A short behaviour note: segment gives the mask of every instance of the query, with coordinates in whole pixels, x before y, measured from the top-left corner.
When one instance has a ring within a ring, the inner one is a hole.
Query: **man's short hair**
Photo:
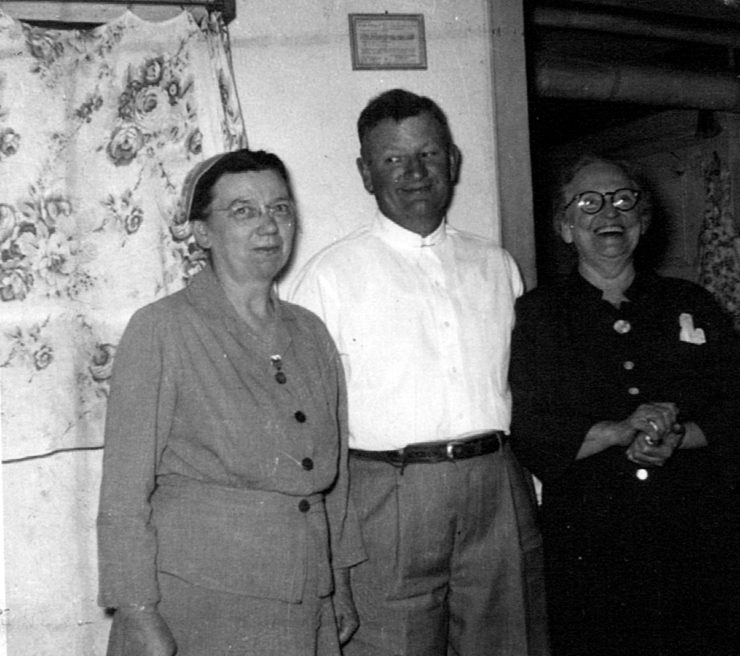
[[[370,100],[359,116],[357,127],[359,140],[361,147],[368,132],[383,121],[389,119],[399,122],[407,118],[427,113],[437,120],[443,128],[450,143],[452,143],[452,137],[447,118],[443,111],[434,101],[427,97],[418,95],[403,89],[398,88],[386,91]]]

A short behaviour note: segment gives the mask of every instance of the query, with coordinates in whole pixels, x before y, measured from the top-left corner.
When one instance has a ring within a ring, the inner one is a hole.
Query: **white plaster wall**
[[[109,623],[96,603],[97,587],[95,524],[100,473],[101,451],[60,454],[51,458],[3,465],[6,589],[2,628],[7,630],[5,653],[11,656],[103,656]]]
[[[457,226],[498,238],[501,229],[493,208],[498,204],[494,183],[494,152],[486,0],[389,0],[385,3],[350,0],[238,0],[237,19],[230,26],[236,79],[251,147],[273,150],[284,158],[292,172],[302,215],[302,233],[294,261],[294,270],[320,247],[344,235],[358,224],[360,211],[375,207],[372,198],[363,190],[354,162],[358,154],[355,120],[369,98],[386,89],[399,86],[433,97],[445,109],[464,158],[453,214]],[[110,622],[96,605],[97,577],[95,531],[101,452],[62,453],[46,459],[4,465],[0,478],[4,501],[5,596],[0,615],[0,656],[103,656]],[[427,39],[428,70],[422,71],[352,71],[347,13],[379,13],[424,13]]]
[[[359,148],[355,128],[359,113],[371,97],[387,89],[400,86],[435,99],[447,113],[455,138],[463,152],[463,165],[452,214],[455,225],[499,239],[500,225],[493,209],[498,205],[493,181],[495,164],[492,122],[487,0],[389,0],[383,3],[354,0],[250,0],[244,3],[230,28],[236,81],[251,147],[272,150],[283,158],[291,170],[302,217],[302,230],[287,281],[307,258],[322,246],[346,234],[360,224],[360,214],[375,207],[373,198],[364,191],[355,163]],[[425,21],[428,66],[427,70],[352,71],[348,19],[348,13],[387,13],[422,13]]]

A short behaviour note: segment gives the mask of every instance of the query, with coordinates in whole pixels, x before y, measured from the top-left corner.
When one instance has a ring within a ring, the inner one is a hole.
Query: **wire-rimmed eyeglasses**
[[[596,214],[602,209],[606,201],[607,197],[611,197],[610,204],[619,211],[628,211],[634,208],[640,200],[640,191],[635,189],[625,188],[621,188],[611,192],[586,191],[575,195],[565,206],[566,209],[575,202],[578,208],[587,214]]]
[[[287,222],[295,219],[295,205],[293,201],[285,199],[268,204],[261,205],[252,201],[242,200],[235,200],[229,206],[222,208],[211,208],[211,211],[219,211],[226,212],[231,219],[237,223],[250,223],[263,216],[266,215],[277,222]]]

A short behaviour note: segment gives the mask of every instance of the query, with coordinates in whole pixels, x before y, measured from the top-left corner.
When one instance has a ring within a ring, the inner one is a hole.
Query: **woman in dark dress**
[[[529,292],[518,300],[512,350],[511,379],[513,395],[512,443],[522,463],[542,482],[542,525],[547,565],[546,577],[553,646],[555,656],[668,656],[706,654],[727,656],[740,653],[738,641],[738,455],[740,451],[740,346],[729,320],[706,291],[690,282],[636,270],[633,253],[649,225],[650,213],[645,193],[626,166],[597,158],[584,158],[571,170],[562,189],[557,228],[564,241],[575,246],[579,265],[565,280]]]

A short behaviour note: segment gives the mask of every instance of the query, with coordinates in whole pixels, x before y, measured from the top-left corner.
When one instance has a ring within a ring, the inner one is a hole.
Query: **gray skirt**
[[[177,643],[179,656],[339,656],[340,652],[331,597],[318,598],[307,593],[302,603],[290,603],[278,600],[256,598],[197,587],[179,578],[159,572],[160,597],[159,611],[171,630]]]

